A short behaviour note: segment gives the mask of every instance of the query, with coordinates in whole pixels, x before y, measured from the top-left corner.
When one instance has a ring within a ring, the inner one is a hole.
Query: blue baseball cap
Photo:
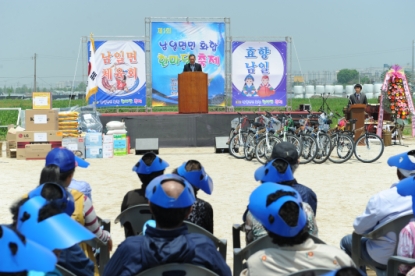
[[[19,212],[17,224],[17,229],[28,238],[51,250],[58,249],[65,249],[83,241],[92,240],[95,236],[93,233],[66,214],[62,213],[52,216],[39,222],[38,218],[40,209],[44,206],[49,203],[47,200],[40,196],[38,196],[30,199],[19,208]]]
[[[281,182],[293,180],[294,178],[290,165],[286,160],[278,158],[268,162],[268,163],[263,166],[259,167],[255,172],[254,176],[256,181],[280,183]],[[287,168],[284,173],[279,173],[277,169],[273,166],[273,164],[276,160],[280,160],[288,164]]]
[[[0,267],[0,272],[5,273],[10,273],[34,270],[34,271],[47,272],[53,271],[57,262],[56,256],[48,249],[26,238],[19,233],[3,225],[0,225],[0,254],[1,258]]]
[[[249,201],[248,209],[257,220],[269,231],[283,237],[295,237],[307,224],[307,218],[305,212],[302,207],[302,203],[301,198],[297,191],[291,187],[274,183],[268,182],[259,186],[251,193]],[[279,216],[280,207],[287,202],[293,202],[299,206],[299,213],[297,225],[293,227],[290,226]],[[279,198],[267,206],[267,199],[269,195],[277,192],[278,191],[293,192],[295,196],[286,195]]]
[[[412,206],[414,216],[415,214],[415,177],[411,176],[412,177],[408,177],[400,181],[396,186],[398,194],[402,196],[412,196]]]
[[[40,185],[29,193],[28,196],[29,199],[38,196],[42,196],[42,192],[45,187],[45,185],[53,185],[57,187],[57,188],[61,190],[63,196],[59,199],[50,200],[48,201],[53,202],[59,206],[61,210],[70,216],[72,215],[75,209],[75,206],[74,199],[71,193],[69,192],[64,188],[60,185],[56,183],[49,182],[41,185]],[[49,199],[44,198],[47,200]]]
[[[146,189],[146,198],[152,203],[164,208],[185,208],[191,206],[195,202],[195,198],[193,189],[190,183],[189,183],[183,178],[177,175],[171,174],[165,174],[167,175],[162,175],[155,178],[150,182]],[[184,189],[178,198],[174,198],[167,195],[163,189],[162,186],[163,183],[170,180],[175,181],[181,183],[184,187]]]
[[[169,165],[168,163],[160,158],[155,154],[151,152],[147,152],[143,156],[139,161],[132,169],[135,172],[139,174],[150,174],[154,172],[161,171],[168,167]],[[153,155],[156,157],[155,158],[150,166],[147,166],[143,160],[143,158],[148,155]]]
[[[212,193],[213,189],[213,182],[211,178],[205,171],[203,167],[199,170],[187,171],[186,168],[187,163],[195,160],[191,160],[187,162],[184,162],[181,166],[177,168],[178,175],[179,175],[185,179],[192,185],[202,190],[206,193],[210,195]]]
[[[73,170],[77,166],[84,168],[88,168],[89,164],[88,162],[78,157],[71,151],[65,148],[54,148],[48,154],[47,153],[45,166],[51,165],[55,165],[59,167],[60,168],[60,172],[63,173]]]
[[[409,177],[410,176],[415,175],[415,150],[411,150],[411,151],[406,152],[390,157],[387,162],[389,166],[393,166],[398,168],[398,169],[405,177]]]

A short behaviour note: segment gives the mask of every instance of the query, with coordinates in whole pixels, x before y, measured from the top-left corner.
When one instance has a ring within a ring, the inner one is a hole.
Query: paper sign
[[[76,144],[70,144],[66,145],[66,148],[72,151],[77,151],[78,149],[78,145]]]
[[[99,153],[99,148],[91,148],[90,151],[91,155],[98,155]]]
[[[39,115],[34,115],[34,123],[37,124],[47,124],[47,115],[45,114],[41,114]]]
[[[98,142],[99,138],[98,140],[98,136],[90,136],[89,139],[91,142]]]
[[[48,97],[35,97],[34,100],[34,104],[37,106],[49,106]]]
[[[47,138],[47,133],[34,133],[34,142],[41,142],[48,141]]]
[[[83,116],[85,120],[92,119],[92,115],[90,114],[84,114]]]

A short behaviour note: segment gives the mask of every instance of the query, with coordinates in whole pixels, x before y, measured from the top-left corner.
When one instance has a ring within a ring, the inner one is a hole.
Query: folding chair
[[[100,250],[99,265],[99,271],[100,275],[104,275],[103,274],[105,267],[109,261],[110,257],[109,249],[108,244],[105,244],[97,238],[96,237],[93,239],[85,242],[93,248],[99,249]],[[106,219],[102,219],[98,217],[98,220],[106,231],[110,232],[111,224],[110,220]]]
[[[220,239],[216,237],[211,233],[205,229],[193,223],[186,221],[184,221],[188,229],[189,234],[190,233],[197,233],[206,236],[214,242],[215,246],[219,249],[219,253],[221,254],[225,261],[226,261],[227,241],[226,239]]]
[[[301,276],[305,273],[313,273],[317,276],[325,274],[334,270],[335,269],[321,268],[312,268],[314,269],[309,269],[301,270],[287,275],[290,276]]]
[[[203,267],[190,264],[182,263],[172,263],[170,264],[166,264],[148,269],[136,275],[137,276],[147,276],[182,275],[188,275],[209,276],[219,276],[214,272]]]
[[[357,267],[361,267],[367,265],[363,261],[361,257],[361,237],[365,237],[369,239],[377,239],[391,232],[395,234],[396,238],[396,242],[394,251],[393,255],[396,255],[399,235],[400,231],[406,226],[413,217],[413,213],[407,214],[390,221],[386,223],[374,230],[366,234],[361,235],[353,232],[352,237],[352,258]]]
[[[123,227],[125,225],[124,224],[128,222],[131,226],[133,230],[135,235],[137,235],[142,232],[142,229],[144,225],[147,221],[152,219],[152,215],[148,204],[143,204],[139,205],[133,206],[125,210],[120,214],[119,214],[115,220],[116,225],[119,221]]]
[[[400,264],[404,264],[410,266],[415,266],[415,259],[397,256],[393,256],[389,258],[387,266],[387,276],[396,276],[398,272],[399,266]]]

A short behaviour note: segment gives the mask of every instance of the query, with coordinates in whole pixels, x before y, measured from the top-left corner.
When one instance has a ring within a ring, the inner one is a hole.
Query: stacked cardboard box
[[[85,137],[86,154],[86,158],[103,158],[103,146],[102,133],[87,133]]]
[[[16,129],[14,125],[9,125],[8,128],[8,132],[6,136],[6,157],[11,158],[16,158],[17,143],[16,142],[16,132],[21,131],[25,130],[24,129],[20,127],[16,127]]]
[[[49,131],[21,131],[16,133],[16,139],[17,149],[16,153],[17,159],[22,160],[44,159],[49,151],[53,148],[62,147],[62,133],[57,130],[51,130]]]
[[[128,154],[127,149],[127,134],[113,134],[114,140],[114,156],[123,156]]]
[[[82,137],[72,138],[68,137],[64,137],[62,140],[62,146],[70,150],[77,156],[81,158],[86,158],[85,151],[85,139]]]
[[[113,156],[113,150],[114,142],[113,135],[104,135],[103,138],[103,158],[112,158]]]

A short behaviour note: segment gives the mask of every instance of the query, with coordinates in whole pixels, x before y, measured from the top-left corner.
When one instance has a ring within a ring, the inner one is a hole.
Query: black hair
[[[272,242],[280,246],[292,246],[296,245],[301,244],[306,241],[309,237],[308,229],[308,225],[306,224],[303,229],[301,229],[297,235],[293,237],[284,237],[274,233],[268,230],[268,235],[272,238]],[[293,227],[297,225],[300,212],[305,212],[297,204],[291,201],[288,201],[282,205],[278,213],[281,218],[285,221],[288,226]],[[279,190],[267,196],[266,206],[268,206],[280,198],[286,196],[295,196],[295,192],[290,192]],[[269,220],[271,223],[274,221],[274,217],[270,214]]]
[[[53,202],[50,202],[42,207],[41,209],[40,207],[38,218],[38,222],[40,222],[51,217],[59,214],[63,212],[62,211],[58,205]]]
[[[183,208],[166,208],[162,207],[150,202],[150,207],[157,224],[160,228],[171,229],[178,226],[179,225],[187,218],[187,214],[189,213],[191,206]]]
[[[141,188],[142,190],[143,195],[145,194],[145,190],[149,183],[155,178],[161,175],[163,175],[164,171],[165,170],[161,170],[159,171],[155,171],[149,174],[143,174],[137,173],[138,176],[142,184]],[[157,157],[154,153],[150,152],[146,153],[145,153],[141,159],[147,166],[151,166],[151,165],[156,158]],[[137,162],[135,166],[139,168],[140,162],[141,161]],[[160,162],[162,162],[162,158],[159,158]]]
[[[289,163],[284,160],[280,159],[276,159],[272,164],[272,165],[278,172],[279,173],[285,173],[289,165]]]
[[[69,171],[60,173],[59,178],[60,182],[63,183],[74,173],[75,169],[75,168]]]
[[[362,89],[362,85],[361,84],[357,84],[353,87],[355,88],[360,87],[358,88]]]
[[[362,275],[358,269],[350,266],[351,267],[344,267],[340,269],[336,272],[335,276],[360,276]]]
[[[49,165],[47,166],[46,166],[42,169],[40,177],[39,184],[42,184],[48,182],[59,182],[60,170],[58,166],[54,165]]]
[[[26,271],[21,271],[23,272],[0,272],[0,276],[26,276],[28,275]]]
[[[62,191],[63,190],[56,185],[60,185],[56,183],[44,183],[44,186],[41,193],[41,196],[47,200],[51,200],[60,199],[64,196],[62,192]]]
[[[186,164],[185,166],[185,170],[189,172],[192,171],[201,170],[202,168],[202,166],[200,162],[196,160],[189,160]],[[197,193],[199,190],[200,189],[189,182],[192,186],[194,191],[195,198],[197,195]],[[178,170],[177,168],[172,171],[172,174],[175,174],[180,176],[178,172]],[[201,177],[203,177],[202,175]]]
[[[189,54],[189,57],[188,57],[190,61],[190,57],[192,57],[193,56],[196,60],[196,56],[193,54]]]
[[[28,198],[24,198],[16,201],[11,205],[10,210],[10,211],[12,215],[12,221],[13,219],[12,226],[15,227],[16,227],[17,224],[18,214],[20,207],[30,199]]]
[[[301,276],[316,276],[316,274],[312,271],[307,271],[303,273],[302,272]]]

